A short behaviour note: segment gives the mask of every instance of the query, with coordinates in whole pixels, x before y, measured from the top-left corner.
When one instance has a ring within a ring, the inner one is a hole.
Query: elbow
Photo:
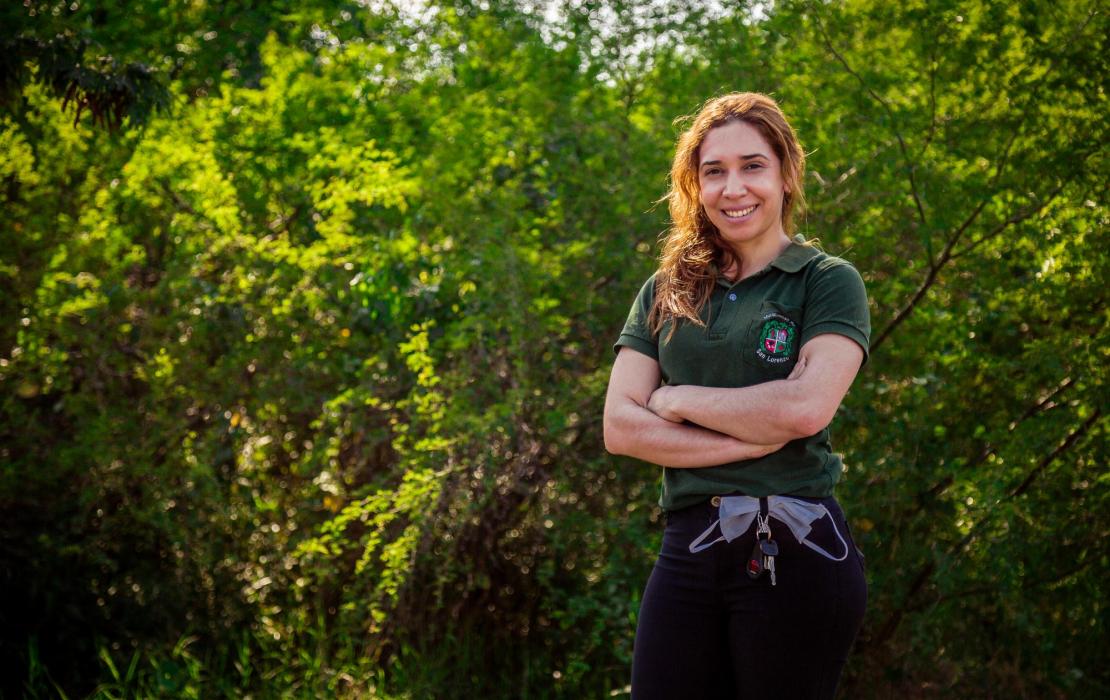
[[[606,418],[603,423],[603,439],[605,450],[609,453],[615,455],[620,455],[624,454],[624,446],[621,434],[611,419]]]
[[[603,420],[603,441],[606,451],[614,455],[627,455],[627,431],[615,412],[611,412],[607,410],[604,415]]]
[[[809,437],[822,431],[831,423],[832,415],[818,407],[806,407],[793,416],[790,428],[795,435],[795,439]]]

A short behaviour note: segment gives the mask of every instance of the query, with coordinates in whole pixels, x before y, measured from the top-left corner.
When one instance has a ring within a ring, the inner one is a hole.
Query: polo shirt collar
[[[797,234],[788,248],[770,263],[770,267],[775,267],[787,273],[795,273],[801,270],[811,259],[820,253],[814,246],[805,244],[805,237],[801,234]]]
[[[770,263],[768,267],[773,267],[788,273],[795,273],[803,269],[810,260],[820,253],[815,246],[805,244],[805,237],[801,234],[796,234],[791,243],[783,252]],[[721,276],[716,264],[712,264],[712,270],[717,279],[717,283],[728,288],[734,283]]]

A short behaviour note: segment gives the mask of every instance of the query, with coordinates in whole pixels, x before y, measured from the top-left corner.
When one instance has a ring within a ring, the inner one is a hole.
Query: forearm
[[[663,466],[679,468],[691,468],[712,466],[761,457],[781,447],[781,445],[759,444],[742,440],[702,427],[664,420],[644,407],[629,403],[606,412],[604,429],[606,447],[610,452],[634,457]]]
[[[674,391],[668,395],[667,408],[674,414],[701,427],[748,442],[785,442],[815,434],[825,427],[811,410],[809,397],[797,380],[787,379],[773,381],[742,388],[719,388],[695,386],[673,387]]]
[[[857,374],[863,358],[863,349],[849,338],[834,334],[821,334],[801,348],[799,359],[787,378],[740,388],[718,388],[689,385],[657,387],[648,399],[647,407],[664,419],[689,422],[748,442],[785,442],[814,435],[828,426]]]

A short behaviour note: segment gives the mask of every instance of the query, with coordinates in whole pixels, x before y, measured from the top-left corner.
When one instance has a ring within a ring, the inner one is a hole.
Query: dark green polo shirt
[[[720,276],[707,306],[700,311],[705,327],[682,321],[668,341],[671,321],[656,336],[646,323],[655,292],[655,275],[642,286],[614,349],[625,346],[658,360],[665,384],[717,387],[743,387],[787,377],[797,361],[800,348],[811,338],[824,333],[839,333],[859,343],[867,362],[870,328],[867,298],[862,278],[850,263],[804,244],[804,238],[797,235],[791,245],[765,269],[735,284]],[[757,497],[776,494],[822,497],[830,495],[843,470],[842,457],[832,452],[828,427],[815,435],[791,441],[780,450],[764,457],[711,467],[687,469],[664,468],[660,505],[667,510],[679,509],[712,496],[740,492]]]

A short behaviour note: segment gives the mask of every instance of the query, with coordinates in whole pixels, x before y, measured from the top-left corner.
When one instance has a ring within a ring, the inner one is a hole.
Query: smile
[[[759,205],[753,205],[744,209],[722,210],[726,217],[731,218],[742,218],[752,213]]]

